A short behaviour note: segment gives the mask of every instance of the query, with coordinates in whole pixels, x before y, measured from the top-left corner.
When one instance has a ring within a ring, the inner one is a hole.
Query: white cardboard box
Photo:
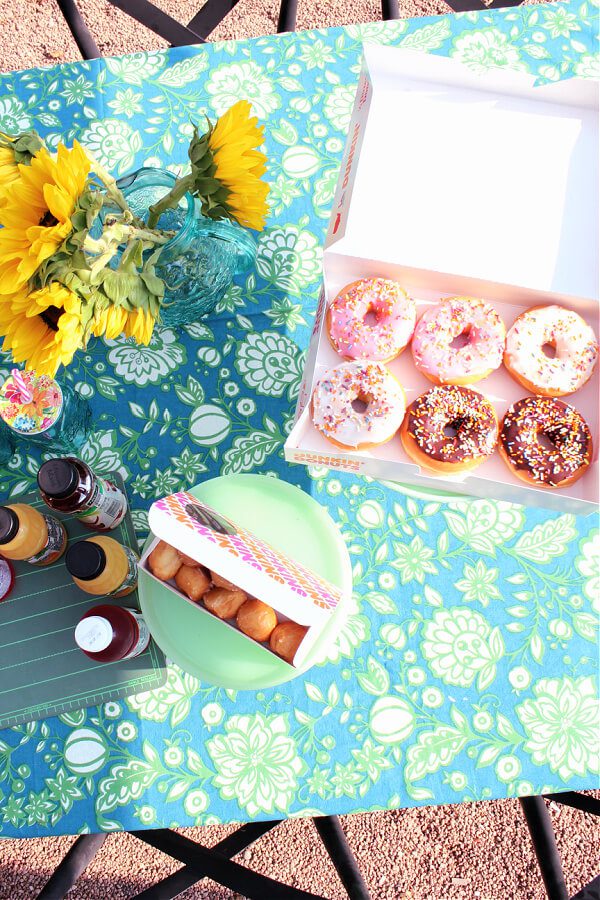
[[[340,589],[203,503],[188,492],[183,491],[164,497],[152,504],[149,513],[149,527],[154,537],[142,556],[138,565],[152,578],[196,607],[199,615],[212,616],[202,604],[192,601],[176,587],[174,580],[164,582],[154,576],[147,565],[148,556],[161,539],[236,585],[250,596],[265,601],[276,611],[278,622],[290,620],[308,628],[307,632],[296,652],[293,662],[294,668],[301,668],[343,596]],[[233,628],[249,641],[255,642],[229,622],[223,621],[223,628]],[[268,653],[272,653],[267,644],[258,644]]]
[[[285,445],[286,460],[308,464],[320,464],[385,479],[583,513],[593,511],[598,500],[598,368],[586,387],[565,399],[584,414],[594,437],[594,461],[584,476],[569,488],[552,490],[530,487],[511,473],[497,453],[474,471],[451,477],[422,469],[405,455],[399,436],[372,451],[340,451],[313,427],[308,404],[315,382],[326,369],[343,362],[330,345],[324,326],[326,308],[343,286],[361,277],[382,276],[398,280],[416,300],[418,314],[442,297],[459,294],[483,297],[495,306],[508,329],[519,314],[529,307],[555,302],[578,311],[598,333],[598,83],[576,79],[534,88],[534,76],[504,70],[477,75],[453,60],[408,50],[364,45],[364,61],[324,251],[324,285],[312,334],[294,427]],[[493,401],[500,419],[512,402],[528,394],[502,367],[473,386]],[[409,348],[388,366],[405,388],[408,404],[433,385],[415,369]]]

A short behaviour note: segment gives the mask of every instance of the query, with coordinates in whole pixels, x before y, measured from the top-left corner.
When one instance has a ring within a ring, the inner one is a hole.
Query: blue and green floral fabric
[[[92,402],[96,429],[81,454],[99,473],[119,472],[126,479],[137,526],[143,536],[147,509],[155,497],[218,474],[259,471],[285,478],[313,494],[340,524],[353,560],[356,590],[349,619],[326,661],[284,687],[257,693],[216,690],[172,666],[165,686],[149,693],[3,731],[0,735],[0,833],[6,836],[198,824],[321,813],[339,813],[598,786],[597,618],[600,586],[598,521],[481,499],[470,502],[283,463],[282,444],[289,431],[319,288],[321,249],[354,97],[363,39],[451,56],[478,72],[497,66],[532,72],[542,81],[597,74],[595,3],[574,0],[569,3],[365,25],[150,53],[6,75],[0,78],[0,131],[36,128],[53,144],[78,138],[117,176],[144,164],[177,167],[183,163],[193,121],[221,113],[238,98],[248,97],[265,123],[273,206],[268,227],[260,236],[256,271],[230,289],[214,317],[180,330],[158,330],[148,349],[124,340],[96,342],[79,355],[65,376]],[[22,452],[0,476],[3,498],[31,488],[39,458]]]

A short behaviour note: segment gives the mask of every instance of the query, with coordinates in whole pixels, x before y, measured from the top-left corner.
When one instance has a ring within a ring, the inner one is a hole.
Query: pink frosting
[[[501,365],[505,343],[505,330],[502,320],[492,306],[483,300],[466,297],[443,298],[440,303],[427,309],[417,324],[412,342],[412,349],[415,365],[425,374],[442,383],[452,384],[458,379],[468,378],[475,380],[482,378]],[[451,347],[452,342],[463,334],[466,342],[462,347]]]
[[[379,361],[387,361],[398,355],[408,343],[414,330],[416,319],[416,304],[396,282],[382,278],[361,279],[345,287],[332,302],[329,312],[329,332],[331,341],[338,353],[346,358]],[[365,320],[370,312],[375,320],[371,323]]]

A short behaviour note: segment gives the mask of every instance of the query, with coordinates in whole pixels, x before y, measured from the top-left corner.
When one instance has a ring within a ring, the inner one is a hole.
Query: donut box
[[[397,281],[417,303],[417,317],[446,296],[468,296],[486,299],[499,314],[508,332],[518,315],[533,307],[557,304],[579,313],[598,335],[598,84],[577,79],[535,87],[533,76],[509,71],[473,72],[456,61],[414,51],[365,45],[363,65],[323,255],[323,285],[306,361],[294,426],[285,445],[286,460],[309,465],[322,465],[387,480],[585,514],[597,509],[599,486],[599,365],[585,387],[561,399],[584,415],[593,437],[594,460],[580,479],[568,487],[548,489],[527,484],[511,472],[496,450],[481,466],[454,476],[418,466],[406,454],[398,434],[387,443],[360,451],[339,447],[326,439],[313,425],[310,399],[322,373],[344,361],[330,345],[326,312],[337,294],[354,280],[379,276]],[[511,404],[530,394],[502,366],[471,386],[491,401],[500,422]],[[407,405],[434,385],[416,369],[409,346],[386,366],[404,388]]]
[[[161,540],[233,584],[251,598],[262,600],[275,610],[278,623],[291,621],[308,629],[289,664],[296,668],[301,668],[343,596],[340,589],[277,550],[267,543],[200,501],[188,492],[179,492],[160,499],[151,506],[149,513],[149,525],[153,538],[141,557],[139,565],[147,575],[194,606],[200,616],[213,616],[201,603],[193,601],[177,587],[173,579],[165,580],[155,577],[147,560]],[[233,620],[220,619],[222,627],[236,631],[246,640],[257,643],[238,628]],[[257,644],[267,653],[274,655],[267,642]]]

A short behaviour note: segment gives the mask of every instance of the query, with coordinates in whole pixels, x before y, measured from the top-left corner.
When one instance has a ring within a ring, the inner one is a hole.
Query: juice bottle
[[[98,535],[78,542],[70,546],[65,557],[65,564],[75,583],[84,591],[96,595],[122,597],[132,592],[137,588],[138,575],[137,564],[138,558],[134,551],[108,536]]]
[[[15,576],[13,568],[8,560],[0,556],[0,602],[8,597],[14,585]]]
[[[123,492],[112,482],[96,475],[86,463],[74,457],[64,457],[50,460],[42,464],[38,472],[37,479],[43,500],[51,509],[72,514],[88,527],[98,531],[104,531],[112,529],[119,525],[127,512],[127,500]]]
[[[88,657],[99,662],[110,662],[132,658],[139,655],[147,648],[150,638],[149,630],[142,616],[137,610],[104,604],[96,606],[89,610],[76,626],[74,635],[76,644]]]
[[[67,535],[64,526],[60,521],[25,504],[16,503],[0,507],[0,554],[8,559],[24,561],[39,566],[49,565],[57,560],[64,552],[67,541]]]

